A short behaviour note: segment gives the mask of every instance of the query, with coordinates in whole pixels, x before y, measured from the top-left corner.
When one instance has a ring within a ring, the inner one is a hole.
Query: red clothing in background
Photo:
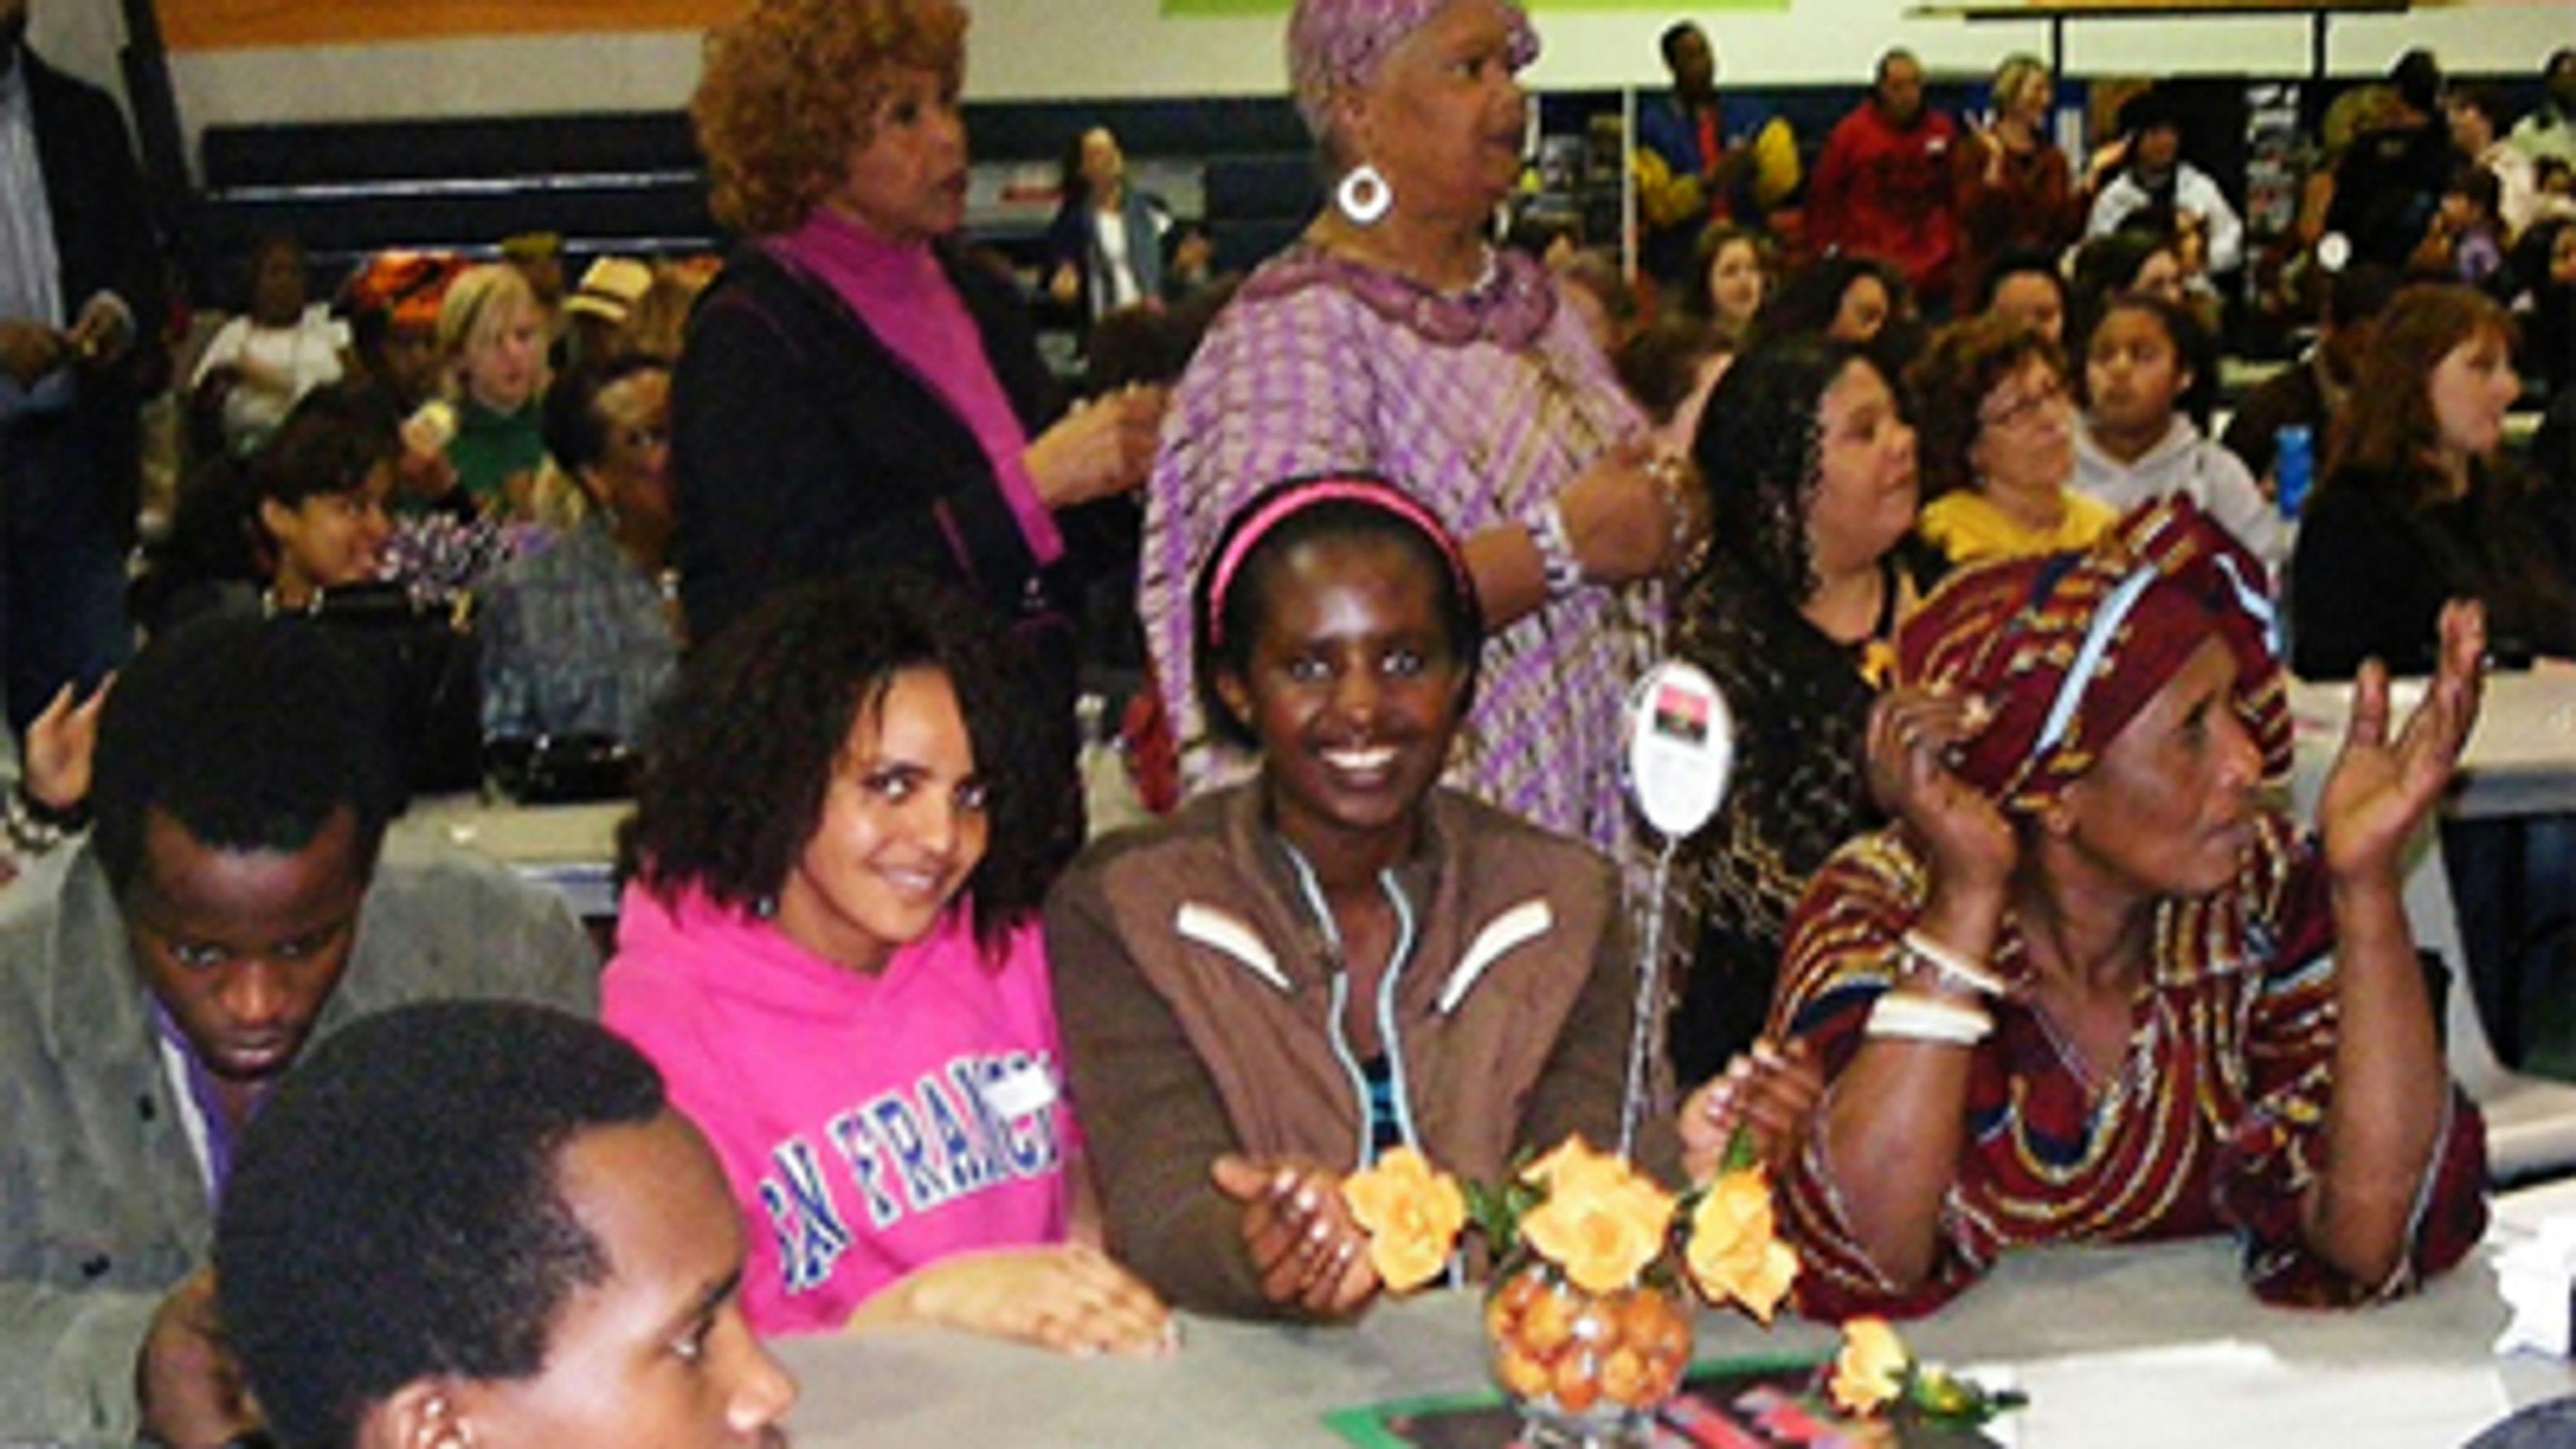
[[[1926,109],[1909,128],[1898,129],[1866,100],[1832,130],[1809,185],[1805,209],[1809,235],[1819,250],[1835,248],[1884,260],[1900,267],[1918,298],[1934,304],[1945,295],[1957,242],[1953,206],[1953,153],[1959,144],[1955,126],[1947,115]]]

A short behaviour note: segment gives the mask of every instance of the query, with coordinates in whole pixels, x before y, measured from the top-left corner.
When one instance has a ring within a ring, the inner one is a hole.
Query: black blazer
[[[963,587],[1008,620],[1051,610],[1072,613],[1079,591],[1065,566],[1040,571],[981,446],[967,426],[825,285],[755,245],[737,252],[696,309],[674,379],[673,444],[682,599],[693,639],[708,639],[762,598],[786,584],[878,567],[908,567]],[[1055,411],[1054,386],[1036,352],[1033,332],[1009,282],[944,247],[939,258],[979,332],[981,345],[1024,428],[1035,437]]]
[[[145,389],[158,383],[164,366],[161,342],[166,316],[164,275],[143,186],[122,113],[106,92],[54,70],[31,52],[21,51],[31,116],[60,271],[60,290],[68,324],[98,291],[114,292],[133,312],[134,344],[114,365],[82,376],[75,420],[93,436],[89,451],[98,468],[101,500],[119,541],[131,545],[140,485],[137,408]]]

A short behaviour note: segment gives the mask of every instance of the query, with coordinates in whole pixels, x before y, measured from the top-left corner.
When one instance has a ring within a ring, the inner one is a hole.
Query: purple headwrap
[[[1334,91],[1369,82],[1388,53],[1439,13],[1452,0],[1298,0],[1287,31],[1288,62],[1296,103],[1311,133],[1320,140],[1326,132],[1326,107]],[[1539,41],[1516,0],[1497,0],[1509,13],[1513,30],[1510,58],[1516,69],[1531,63],[1539,54]]]

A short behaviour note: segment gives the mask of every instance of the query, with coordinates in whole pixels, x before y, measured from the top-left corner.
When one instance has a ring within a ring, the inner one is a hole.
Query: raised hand
[[[901,1322],[926,1323],[1024,1341],[1078,1356],[1108,1353],[1147,1357],[1171,1352],[1176,1342],[1170,1312],[1150,1290],[1097,1249],[1077,1243],[959,1253],[920,1268],[861,1308],[849,1325],[858,1330]]]
[[[1350,1216],[1341,1196],[1339,1173],[1294,1159],[1248,1157],[1230,1154],[1212,1164],[1212,1179],[1219,1190],[1243,1206],[1242,1235],[1264,1297],[1320,1318],[1344,1318],[1356,1313],[1374,1297],[1381,1286],[1366,1251],[1369,1237]]]
[[[2000,809],[1980,791],[1957,776],[1945,761],[1949,750],[1984,727],[1984,705],[1971,697],[1911,687],[1888,691],[1874,703],[1866,733],[1868,783],[1874,801],[1925,845],[1943,882],[2000,889],[2017,863],[2018,844]]]
[[[23,786],[30,799],[58,813],[76,807],[88,795],[99,714],[113,682],[112,676],[97,687],[85,701],[75,701],[74,686],[67,682],[28,727],[25,739]]]
[[[2342,878],[2396,871],[2399,852],[2447,787],[2476,719],[2482,687],[2481,662],[2486,642],[2483,607],[2472,600],[2455,600],[2445,605],[2439,618],[2440,644],[2438,670],[2424,698],[2392,741],[2389,732],[2390,701],[2387,671],[2378,660],[2366,661],[2358,675],[2345,742],[2321,790],[2317,810],[2317,825],[2329,871]]]

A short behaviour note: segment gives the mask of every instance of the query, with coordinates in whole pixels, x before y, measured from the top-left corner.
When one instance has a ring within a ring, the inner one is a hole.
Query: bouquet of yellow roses
[[[1405,1292],[1426,1282],[1444,1266],[1471,1220],[1499,1263],[1511,1268],[1535,1259],[1586,1292],[1600,1294],[1635,1285],[1658,1273],[1671,1280],[1675,1251],[1686,1279],[1711,1305],[1735,1304],[1767,1324],[1797,1275],[1795,1253],[1776,1237],[1767,1173],[1740,1139],[1720,1173],[1704,1187],[1677,1196],[1616,1155],[1597,1152],[1578,1134],[1497,1184],[1465,1183],[1435,1168],[1411,1148],[1396,1149],[1344,1183],[1343,1193],[1355,1220],[1370,1233],[1371,1262],[1390,1291]]]
[[[1622,1438],[1613,1420],[1640,1421],[1675,1394],[1691,1357],[1692,1327],[1686,1290],[1714,1306],[1734,1306],[1768,1326],[1800,1270],[1796,1254],[1777,1237],[1769,1183],[1746,1135],[1739,1132],[1713,1180],[1684,1194],[1673,1194],[1616,1155],[1596,1151],[1577,1135],[1495,1183],[1461,1182],[1410,1149],[1396,1149],[1342,1185],[1353,1219],[1370,1233],[1370,1262],[1389,1291],[1406,1293],[1441,1273],[1472,1224],[1498,1264],[1485,1315],[1495,1377],[1531,1420],[1549,1427],[1541,1442],[1611,1442]],[[1835,1409],[1848,1415],[1971,1428],[2022,1402],[2018,1393],[1992,1393],[1914,1358],[1883,1319],[1859,1318],[1844,1325],[1844,1343],[1820,1386]]]
[[[1677,1196],[1616,1155],[1598,1152],[1577,1135],[1496,1183],[1460,1183],[1409,1149],[1398,1149],[1343,1184],[1353,1218],[1369,1232],[1371,1264],[1390,1291],[1405,1292],[1432,1279],[1448,1261],[1471,1221],[1499,1265],[1486,1316],[1497,1378],[1517,1399],[1569,1415],[1645,1412],[1673,1395],[1688,1364],[1693,1333],[1683,1283],[1713,1305],[1734,1304],[1767,1324],[1796,1276],[1797,1256],[1776,1236],[1767,1176],[1741,1141],[1713,1182]]]

